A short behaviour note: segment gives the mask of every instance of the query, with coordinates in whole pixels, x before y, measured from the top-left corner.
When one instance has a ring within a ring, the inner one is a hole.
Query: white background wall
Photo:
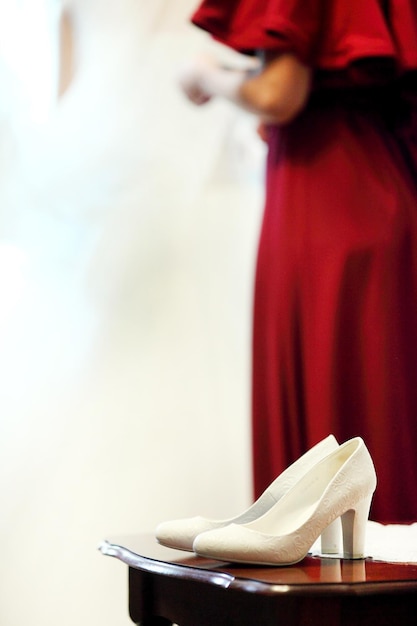
[[[126,568],[96,551],[101,539],[112,535],[152,530],[159,520],[198,513],[222,517],[242,510],[251,499],[249,396],[250,323],[254,256],[262,199],[262,147],[254,132],[254,120],[219,102],[197,111],[178,92],[174,78],[180,63],[196,50],[218,48],[185,22],[196,0],[79,0],[68,3],[75,20],[77,71],[73,84],[56,107],[52,101],[56,79],[56,3],[51,0],[0,2],[0,160],[0,474],[1,508],[0,622],[2,626],[128,625]]]

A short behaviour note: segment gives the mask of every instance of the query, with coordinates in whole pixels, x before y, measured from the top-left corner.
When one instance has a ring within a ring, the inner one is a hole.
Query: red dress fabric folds
[[[334,0],[205,0],[191,18],[194,24],[211,33],[216,39],[242,53],[253,53],[259,49],[293,51],[306,63],[322,69],[339,69],[360,58],[384,56],[396,58],[400,66],[406,69],[417,67],[417,3],[413,0]]]
[[[413,0],[264,0],[206,0],[193,15],[193,22],[224,43],[247,54],[259,49],[293,52],[313,68],[316,83],[305,110],[288,125],[269,127],[265,209],[260,237],[255,286],[253,344],[253,455],[256,496],[287,466],[318,441],[332,432],[341,442],[358,434],[363,437],[374,459],[379,480],[370,517],[385,522],[417,521],[417,74],[417,3]]]

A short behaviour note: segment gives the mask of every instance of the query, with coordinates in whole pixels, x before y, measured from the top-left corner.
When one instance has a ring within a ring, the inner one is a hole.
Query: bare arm
[[[293,54],[287,53],[268,58],[259,72],[255,74],[239,70],[232,70],[224,68],[210,59],[200,59],[190,66],[183,76],[180,82],[185,93],[195,104],[203,104],[215,96],[226,98],[241,107],[259,116],[263,122],[281,124],[291,121],[303,108],[309,95],[311,83],[311,70],[300,62]]]

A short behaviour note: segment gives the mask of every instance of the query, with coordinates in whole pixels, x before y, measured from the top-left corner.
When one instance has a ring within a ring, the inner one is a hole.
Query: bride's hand
[[[184,93],[190,101],[197,105],[202,105],[211,100],[212,94],[208,93],[204,86],[205,79],[213,70],[217,70],[219,66],[215,60],[208,56],[199,56],[183,65],[179,73],[178,78],[179,84]]]

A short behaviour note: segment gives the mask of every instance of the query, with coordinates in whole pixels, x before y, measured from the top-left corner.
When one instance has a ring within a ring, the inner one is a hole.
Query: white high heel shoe
[[[265,514],[286,492],[320,460],[338,447],[338,443],[333,435],[329,436],[318,443],[280,474],[254,503],[243,513],[233,518],[221,520],[215,520],[199,516],[163,522],[156,527],[156,538],[163,545],[179,549],[192,551],[195,538],[200,534],[206,531],[222,528],[231,524],[243,524],[253,521]],[[339,522],[327,530],[322,537],[322,551],[329,554],[339,552],[339,538],[341,534]]]
[[[341,518],[343,531],[343,552],[345,558],[364,558],[365,531],[372,498],[376,485],[376,475],[371,457],[362,439],[358,437],[348,441],[319,462],[303,477],[271,508],[264,515],[253,521],[242,525],[232,524],[226,527],[201,533],[194,541],[194,551],[199,555],[219,560],[264,565],[290,565],[298,562],[304,558],[315,541],[337,518]]]

